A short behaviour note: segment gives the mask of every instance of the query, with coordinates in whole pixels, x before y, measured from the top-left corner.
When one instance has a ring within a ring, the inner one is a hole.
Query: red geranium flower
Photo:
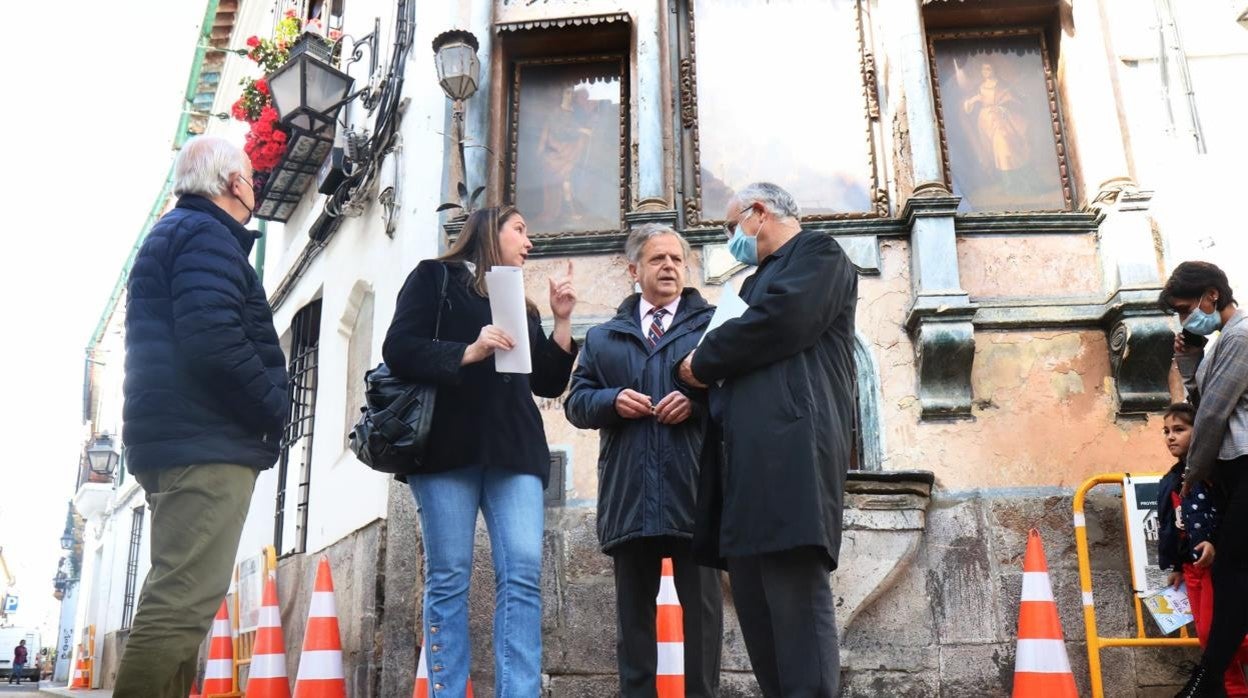
[[[269,85],[268,87],[267,82],[264,78],[260,78],[255,81],[255,88],[261,93],[265,95],[270,94]]]
[[[260,39],[256,36],[253,35],[246,40],[246,45],[251,48],[256,48],[260,43]]]

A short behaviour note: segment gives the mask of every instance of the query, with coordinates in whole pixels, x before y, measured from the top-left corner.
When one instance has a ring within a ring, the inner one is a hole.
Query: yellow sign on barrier
[[[275,548],[266,545],[257,557],[244,560],[234,567],[234,590],[230,595],[229,604],[234,640],[233,690],[229,693],[205,695],[204,698],[241,698],[245,689],[245,671],[249,671],[256,637],[255,623],[251,620],[250,605],[259,604],[260,598],[254,594],[250,586],[258,581],[261,586],[270,573],[276,572],[277,564]]]
[[[1185,629],[1178,638],[1158,638],[1146,636],[1141,599],[1137,594],[1132,593],[1137,633],[1135,637],[1102,637],[1098,634],[1092,584],[1092,577],[1084,509],[1086,495],[1094,487],[1105,484],[1115,484],[1121,487],[1127,474],[1115,473],[1095,476],[1084,482],[1075,493],[1073,505],[1074,525],[1076,541],[1091,688],[1093,698],[1103,698],[1103,691],[1100,658],[1101,649],[1109,647],[1181,647],[1198,646],[1198,640],[1187,636]],[[1124,521],[1127,513],[1124,508]]]

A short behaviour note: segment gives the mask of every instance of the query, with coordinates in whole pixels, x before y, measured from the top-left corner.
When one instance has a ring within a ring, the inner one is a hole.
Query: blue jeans
[[[532,698],[541,694],[541,575],[544,508],[542,485],[538,476],[513,473],[496,468],[470,467],[447,472],[407,476],[419,510],[425,553],[424,633],[432,697],[461,698],[465,695],[471,655],[468,616],[468,596],[478,509],[484,516],[490,539],[495,576],[496,601],[494,622],[495,694],[498,698]]]

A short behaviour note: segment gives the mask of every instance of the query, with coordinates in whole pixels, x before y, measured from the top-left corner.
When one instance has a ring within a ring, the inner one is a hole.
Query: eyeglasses
[[[754,210],[752,206],[739,212],[736,221],[727,221],[722,225],[728,237],[733,237],[741,221],[753,214]]]

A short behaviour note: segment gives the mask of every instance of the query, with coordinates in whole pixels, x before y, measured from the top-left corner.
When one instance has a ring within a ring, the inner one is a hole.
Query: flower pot
[[[331,58],[334,44],[319,34],[304,31],[290,49],[288,62],[305,53],[332,66]]]

